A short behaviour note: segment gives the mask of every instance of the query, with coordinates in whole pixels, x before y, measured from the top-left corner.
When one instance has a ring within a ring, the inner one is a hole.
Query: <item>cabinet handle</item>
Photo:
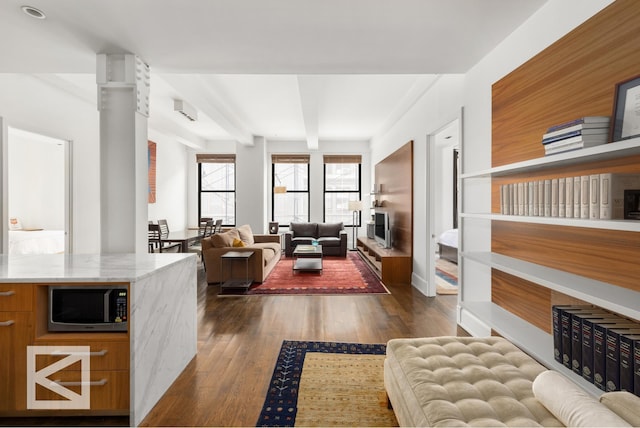
[[[7,327],[12,325],[13,323],[14,325],[14,320],[7,320],[9,321],[0,322],[0,327]]]
[[[7,296],[7,297],[15,294],[15,292],[14,290],[10,290],[8,291],[0,292],[0,296]]]
[[[53,382],[59,385],[64,386],[80,386],[84,385],[95,386],[103,386],[107,384],[107,379],[102,379],[98,381],[81,382],[83,381],[68,381],[54,380]]]
[[[84,356],[88,353],[84,352],[68,352],[56,350],[56,351],[51,352],[50,355],[77,355]],[[103,350],[97,351],[90,351],[88,354],[90,356],[103,356],[107,354],[108,350],[104,349]]]

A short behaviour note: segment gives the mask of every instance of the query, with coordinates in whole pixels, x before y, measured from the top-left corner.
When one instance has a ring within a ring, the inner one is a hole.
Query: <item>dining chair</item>
[[[163,243],[161,240],[162,235],[161,232],[161,228],[159,224],[148,223],[148,230],[149,252],[153,253],[174,252],[179,252],[181,247],[180,243]]]
[[[163,237],[167,237],[169,234],[169,229],[168,224],[166,219],[159,219],[158,222],[158,224],[160,228],[160,236]]]
[[[222,230],[222,219],[216,219],[212,233],[213,234],[220,233]]]
[[[188,252],[198,253],[197,254],[202,261],[202,247],[201,240],[212,235],[214,227],[214,222],[210,219],[205,222],[203,231],[201,235],[199,233],[200,239],[188,248]]]

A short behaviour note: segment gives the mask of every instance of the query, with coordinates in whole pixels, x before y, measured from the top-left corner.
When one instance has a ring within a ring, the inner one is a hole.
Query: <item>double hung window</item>
[[[272,221],[278,222],[282,226],[287,226],[292,222],[309,222],[309,210],[309,155],[280,155],[272,155]]]
[[[355,219],[356,224],[354,225],[354,219],[353,212],[349,208],[349,201],[361,201],[361,155],[324,155],[324,221],[330,223],[343,222],[345,226],[359,226],[361,222],[361,213],[359,212]]]
[[[235,154],[197,154],[196,159],[198,163],[199,177],[199,218],[208,217],[215,219],[222,219],[223,226],[235,226],[236,219],[235,206],[236,197],[235,190]]]

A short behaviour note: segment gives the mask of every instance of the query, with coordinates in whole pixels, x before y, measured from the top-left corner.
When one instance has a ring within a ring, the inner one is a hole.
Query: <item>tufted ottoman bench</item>
[[[432,337],[434,338],[393,339],[388,342],[384,367],[384,379],[386,391],[400,426],[418,426],[423,427],[452,426],[564,426],[533,395],[532,384],[537,375],[547,369],[508,341],[499,337],[476,338],[472,337]]]

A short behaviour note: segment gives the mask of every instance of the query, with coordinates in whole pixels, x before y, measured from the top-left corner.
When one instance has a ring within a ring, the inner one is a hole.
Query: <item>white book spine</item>
[[[517,184],[517,198],[518,204],[517,209],[518,207],[517,215],[521,215],[520,216],[524,215],[524,186],[522,182],[518,183]]]
[[[580,175],[573,178],[574,193],[573,196],[574,196],[573,203],[573,218],[581,218],[581,179]]]
[[[551,180],[551,216],[554,217],[558,217],[558,180],[559,179],[555,178]]]
[[[538,216],[544,216],[544,203],[545,199],[544,186],[544,180],[539,180],[537,181],[538,193]]]
[[[552,200],[551,185],[551,179],[545,179],[544,182],[544,216],[549,217],[551,216],[551,204]]]
[[[565,207],[566,205],[565,214],[565,218],[573,218],[574,211],[574,207],[573,205],[574,201],[574,197],[573,193],[574,189],[574,177],[566,177],[565,182]]]
[[[529,187],[527,182],[524,182],[523,184],[524,194],[524,198],[523,196],[524,202],[524,215],[527,216],[529,215],[529,198],[530,200],[529,191]]]
[[[581,186],[580,199],[581,203],[580,218],[585,219],[589,219],[589,209],[590,205],[589,192],[589,175],[585,175],[581,177]]]
[[[505,189],[505,185],[500,185],[500,213],[504,215],[505,213],[506,215],[505,209],[506,211],[506,200],[505,193],[506,195]]]
[[[539,211],[538,209],[539,205],[538,200],[538,186],[537,181],[533,181],[529,183],[531,184],[530,189],[530,190],[532,194],[532,205],[530,209],[530,215],[534,216],[538,216],[539,215]]]
[[[558,178],[558,217],[566,217],[566,179],[564,178]]]
[[[516,203],[515,200],[515,192],[514,187],[515,187],[513,183],[511,183],[507,186],[509,186],[509,215],[514,215],[514,208]]]
[[[624,219],[624,190],[640,189],[640,174],[604,173],[600,175],[600,219]]]
[[[589,219],[600,219],[600,204],[599,199],[600,193],[599,174],[593,174],[589,176],[590,183],[589,184],[589,195],[590,193],[589,202]]]

